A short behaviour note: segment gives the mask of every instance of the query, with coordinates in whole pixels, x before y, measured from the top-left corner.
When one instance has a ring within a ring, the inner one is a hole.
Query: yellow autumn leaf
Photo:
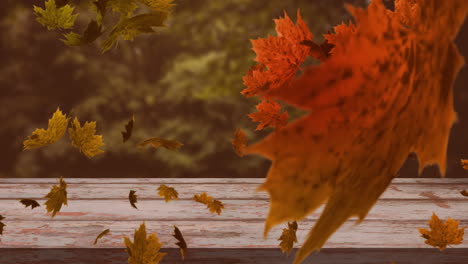
[[[89,158],[102,153],[105,152],[99,148],[104,145],[101,135],[95,135],[96,131],[96,121],[90,122],[85,122],[82,128],[81,125],[77,118],[75,118],[72,124],[72,128],[69,128],[68,132],[72,141],[72,145],[80,149],[81,152]]]
[[[59,212],[63,204],[68,206],[67,201],[67,193],[66,189],[67,185],[61,176],[60,180],[59,185],[53,185],[52,190],[51,188],[50,192],[44,197],[49,199],[43,204],[46,206],[47,212],[52,212],[52,217],[54,217],[55,216],[57,212]]]
[[[126,246],[126,250],[129,256],[128,261],[129,264],[158,264],[167,253],[158,252],[163,244],[159,242],[158,238],[155,233],[153,233],[147,237],[146,227],[144,221],[138,230],[135,230],[133,243],[128,237],[124,236],[124,242]]]
[[[174,188],[166,186],[167,185],[161,184],[158,188],[158,194],[160,197],[164,197],[165,201],[167,202],[174,199],[178,199],[178,193]]]
[[[288,257],[293,248],[294,243],[295,243],[299,242],[297,241],[296,232],[298,227],[296,221],[295,221],[291,223],[288,222],[288,229],[284,228],[282,234],[278,240],[282,240],[281,241],[279,245],[283,253],[287,252]]]
[[[36,129],[28,139],[23,142],[23,150],[41,147],[51,144],[59,140],[64,134],[68,125],[69,118],[61,112],[58,107],[56,111],[48,122],[48,126],[47,130],[43,129]]]
[[[422,235],[422,237],[426,239],[425,243],[434,247],[438,247],[440,251],[443,251],[448,245],[452,244],[454,245],[461,244],[463,240],[465,226],[458,230],[459,222],[461,221],[457,221],[448,217],[445,223],[441,220],[438,217],[434,212],[429,223],[430,230],[420,228],[419,231]]]
[[[213,199],[213,197],[209,196],[204,192],[202,194],[198,195],[194,195],[193,199],[197,202],[205,204],[210,211],[210,212],[214,213],[215,211],[219,216],[220,214],[222,209],[224,209],[224,205],[218,200]]]

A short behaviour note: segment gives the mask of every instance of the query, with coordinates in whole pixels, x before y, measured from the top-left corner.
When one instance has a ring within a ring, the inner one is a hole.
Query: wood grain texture
[[[195,248],[188,263],[292,263],[292,258],[283,257],[278,247],[278,238],[287,224],[276,226],[265,241],[263,235],[264,221],[269,209],[269,201],[267,192],[255,192],[264,179],[225,179],[221,178],[199,179],[170,179],[165,178],[139,179],[128,178],[121,179],[66,178],[69,203],[53,218],[44,211],[44,197],[53,185],[57,183],[57,179],[22,179],[0,178],[0,214],[6,217],[4,235],[0,237],[0,250],[8,250],[60,248],[65,249],[123,249],[123,235],[131,236],[144,220],[149,232],[156,233],[167,250],[177,250],[176,239],[172,236],[174,223],[181,230],[189,248]],[[403,250],[428,250],[436,255],[441,253],[425,244],[417,228],[426,228],[433,211],[443,219],[449,216],[461,221],[461,225],[468,226],[468,198],[458,192],[468,188],[468,179],[395,179],[370,212],[362,224],[355,225],[356,218],[351,219],[335,233],[325,245],[324,249],[357,249],[346,253],[340,252],[333,255],[320,252],[320,257],[314,256],[311,263],[376,263],[369,260],[382,255],[386,248],[394,248],[395,259],[388,260],[400,263],[439,263],[435,262],[411,262],[411,251]],[[206,192],[226,205],[221,215],[211,214],[205,205],[192,201],[193,195]],[[299,223],[297,248],[301,246],[308,232],[323,211],[323,206]],[[156,194],[160,183],[176,188],[180,199],[167,202]],[[129,189],[137,190],[139,210],[132,208],[128,201]],[[42,206],[31,210],[18,202],[24,198],[36,199]],[[112,231],[94,246],[93,241],[100,232],[108,228]],[[450,262],[460,258],[460,254],[455,254],[440,263],[468,263],[464,262]],[[468,240],[452,248],[468,250]],[[216,262],[209,257],[222,254],[222,262]],[[358,256],[359,262],[352,262],[352,258],[357,256],[357,251],[369,257]],[[63,252],[63,260],[77,254]],[[178,259],[171,256],[172,261],[162,263],[183,263]],[[123,250],[123,262],[106,262],[111,263],[125,263],[126,254]],[[46,254],[30,251],[24,255]],[[347,262],[331,261],[345,258]],[[380,249],[372,254],[365,253]],[[239,249],[242,253],[232,253]],[[252,251],[241,251],[246,248]],[[217,248],[221,250],[210,251]]]
[[[436,249],[324,249],[305,260],[303,264],[389,264],[393,262],[400,264],[468,264],[468,249],[454,249],[450,248],[440,252]],[[128,256],[123,248],[115,249],[91,249],[0,249],[0,259],[2,264],[66,264],[126,264]],[[289,257],[283,255],[279,249],[237,249],[215,248],[206,249],[192,248],[187,250],[187,256],[184,261],[181,260],[179,250],[174,248],[160,250],[167,253],[160,264],[291,264],[296,250],[295,248]]]

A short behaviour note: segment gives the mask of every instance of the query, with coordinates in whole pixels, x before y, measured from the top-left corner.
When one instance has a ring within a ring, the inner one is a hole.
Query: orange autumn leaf
[[[243,156],[243,152],[246,147],[247,141],[246,135],[244,131],[240,129],[236,129],[235,134],[234,132],[234,137],[231,141],[232,144],[235,151],[237,155],[241,157]]]
[[[448,245],[452,244],[454,245],[461,244],[463,240],[465,226],[458,230],[459,222],[461,221],[456,221],[450,217],[444,222],[438,218],[438,217],[434,212],[429,223],[430,230],[420,228],[419,231],[426,240],[425,241],[426,244],[439,248],[440,251],[443,251]]]
[[[468,170],[468,160],[462,159],[461,158],[461,163],[464,169],[467,170]]]
[[[256,130],[261,130],[267,126],[274,127],[282,127],[287,124],[288,116],[288,112],[280,112],[281,108],[281,105],[274,101],[263,101],[256,106],[258,112],[252,113],[248,115],[252,120],[256,122],[261,122],[256,128]]]
[[[292,63],[276,60],[268,66],[266,60],[256,60],[267,67],[263,74],[270,78],[275,69],[285,69],[282,81],[270,82],[267,92],[255,94],[264,100],[277,100],[309,112],[284,126],[280,131],[275,131],[259,142],[248,146],[244,153],[266,156],[272,162],[266,181],[258,188],[270,194],[270,210],[266,220],[264,232],[265,238],[272,227],[286,221],[301,220],[325,203],[325,208],[296,255],[294,264],[299,264],[313,251],[321,249],[332,234],[351,216],[357,216],[361,223],[395,176],[411,152],[416,153],[420,164],[419,175],[427,165],[438,164],[441,175],[445,175],[447,144],[452,125],[457,120],[453,105],[453,82],[464,61],[453,41],[468,11],[468,0],[443,1],[435,0],[396,0],[396,11],[387,10],[380,0],[374,0],[365,10],[347,6],[357,23],[342,24],[334,28],[335,32],[324,36],[333,47],[329,52],[330,56],[320,64],[308,66],[298,78],[293,78],[298,72],[290,73]],[[257,58],[266,58],[266,51],[278,49],[279,40],[272,41],[270,37],[262,42],[253,42]],[[297,47],[291,44],[288,48],[292,50]]]
[[[297,70],[304,61],[308,55],[310,48],[300,43],[305,40],[312,40],[312,34],[303,20],[298,9],[297,14],[297,21],[295,25],[285,12],[284,18],[275,19],[277,37],[269,36],[264,39],[260,38],[251,40],[254,50],[257,55],[255,59],[259,64],[251,69],[244,79],[244,83],[248,86],[242,93],[247,96],[251,96],[269,90],[273,90],[288,87],[296,74]]]

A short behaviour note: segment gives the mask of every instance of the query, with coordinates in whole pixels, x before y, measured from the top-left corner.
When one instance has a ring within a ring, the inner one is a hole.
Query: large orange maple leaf
[[[395,12],[386,9],[380,0],[375,0],[365,10],[347,6],[357,23],[335,27],[335,33],[326,35],[327,41],[334,46],[329,57],[321,64],[308,67],[298,79],[294,79],[300,60],[279,59],[272,50],[284,50],[291,54],[303,54],[302,48],[293,42],[275,40],[270,37],[262,42],[258,40],[252,41],[259,62],[267,68],[259,67],[253,76],[257,76],[256,80],[265,80],[262,91],[256,94],[264,99],[279,100],[311,112],[275,131],[260,142],[246,148],[245,154],[259,154],[273,160],[266,181],[258,189],[268,191],[270,195],[270,209],[265,225],[264,236],[274,226],[286,221],[301,220],[323,203],[327,203],[320,217],[308,235],[294,262],[298,264],[314,250],[319,250],[333,233],[351,216],[358,216],[360,222],[364,219],[379,197],[385,190],[411,152],[417,153],[420,165],[419,174],[429,164],[438,164],[441,175],[445,176],[447,144],[451,128],[457,117],[453,107],[453,81],[464,62],[453,41],[468,11],[468,0],[397,0]],[[290,23],[283,32],[297,31]],[[302,36],[297,32],[289,35]]]

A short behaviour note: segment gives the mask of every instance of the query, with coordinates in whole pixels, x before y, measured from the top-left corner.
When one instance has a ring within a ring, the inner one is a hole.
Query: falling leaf
[[[283,229],[283,231],[279,239],[277,240],[281,240],[280,244],[279,245],[283,253],[287,252],[288,257],[293,248],[294,243],[295,243],[299,242],[297,241],[296,232],[298,227],[296,221],[295,221],[291,223],[288,223],[288,228]]]
[[[468,191],[464,190],[463,189],[460,193],[464,196],[467,196],[468,198]]]
[[[261,122],[256,128],[256,130],[261,130],[267,126],[274,127],[284,127],[287,123],[288,117],[288,113],[284,112],[280,113],[281,105],[274,101],[263,101],[255,107],[259,111],[248,115],[252,120],[256,122]]]
[[[222,209],[224,209],[224,205],[219,201],[212,198],[214,197],[208,196],[204,191],[202,194],[198,195],[194,195],[193,199],[197,202],[205,204],[210,211],[210,212],[214,213],[215,211],[219,216],[220,214]]]
[[[36,19],[39,23],[48,28],[48,30],[59,28],[68,29],[72,27],[78,14],[73,15],[74,8],[67,4],[63,6],[58,8],[56,5],[55,0],[49,0],[45,2],[45,10],[38,6],[34,6],[34,11],[36,15]]]
[[[133,13],[138,7],[136,1],[132,0],[128,0],[124,1],[120,0],[107,0],[107,5],[113,12],[117,12],[121,14],[126,17],[131,16]]]
[[[134,123],[134,117],[132,117],[132,118],[125,126],[125,131],[120,132],[122,133],[123,141],[124,143],[131,137]]]
[[[270,193],[270,209],[265,223],[264,236],[275,226],[286,221],[301,220],[326,203],[324,208],[295,257],[294,264],[299,264],[311,253],[322,248],[332,234],[351,216],[357,216],[360,222],[364,220],[369,211],[397,174],[411,152],[417,153],[420,174],[427,165],[438,164],[441,175],[445,175],[448,138],[456,117],[453,105],[453,84],[456,76],[463,64],[463,60],[453,41],[468,11],[468,0],[443,1],[435,0],[400,0],[395,2],[395,11],[387,10],[380,0],[374,0],[364,9],[347,6],[355,21],[335,27],[335,32],[324,36],[330,45],[334,45],[328,58],[319,64],[307,66],[300,72],[296,71],[311,48],[299,43],[313,38],[306,37],[288,44],[283,40],[273,40],[271,36],[261,41],[253,41],[254,50],[257,54],[257,61],[267,68],[256,72],[260,79],[267,79],[269,85],[265,91],[257,95],[262,100],[274,100],[302,110],[306,113],[277,131],[276,130],[259,142],[248,146],[244,153],[261,155],[271,160],[271,165],[265,182],[257,189]],[[284,56],[276,54],[275,50],[284,51],[288,54],[300,54],[287,61]],[[280,80],[272,78],[274,71],[282,73]],[[303,49],[295,50],[299,44]]]
[[[86,45],[96,40],[102,33],[102,26],[98,24],[95,20],[92,20],[88,25],[86,29],[83,34],[84,35],[77,34],[79,33],[71,32],[63,35],[66,38],[61,40],[67,45],[70,46],[79,46]]]
[[[174,225],[174,234],[173,236],[179,241],[175,244],[179,246],[181,255],[183,260],[185,259],[187,249],[187,245],[183,237],[181,232],[178,227]]]
[[[58,213],[62,207],[62,205],[67,205],[68,207],[67,200],[67,191],[66,189],[67,185],[65,181],[60,176],[59,185],[53,185],[52,190],[51,188],[50,192],[44,197],[49,199],[43,204],[46,206],[47,213],[52,212],[52,217],[56,216],[57,211]]]
[[[136,209],[138,209],[135,204],[137,203],[137,198],[136,191],[132,190],[130,190],[128,198],[131,205],[133,207]]]
[[[153,10],[156,11],[171,12],[172,8],[176,5],[172,2],[175,0],[138,0],[149,7]]]
[[[72,128],[69,128],[69,134],[72,141],[72,145],[80,149],[81,152],[89,158],[93,157],[104,152],[104,151],[99,148],[105,144],[102,141],[102,135],[95,135],[96,131],[96,121],[90,122],[85,122],[82,128],[81,125],[77,118],[75,118],[72,124]]]
[[[462,159],[461,162],[462,165],[465,170],[468,170],[468,160],[466,160]]]
[[[3,235],[4,226],[7,226],[2,222],[1,221],[4,219],[6,218],[2,216],[3,215],[0,215],[0,235]]]
[[[434,212],[429,223],[430,230],[420,228],[419,231],[422,235],[422,237],[426,239],[425,243],[434,247],[438,247],[441,252],[448,246],[446,245],[455,244],[453,245],[461,244],[463,240],[465,226],[458,230],[459,222],[461,221],[456,221],[448,217],[445,223],[441,220],[438,217]]]
[[[251,40],[256,56],[255,61],[264,66],[268,69],[264,71],[257,77],[262,77],[261,83],[267,86],[266,90],[287,89],[295,77],[297,71],[308,55],[310,48],[300,43],[306,40],[312,40],[312,34],[309,30],[306,23],[302,19],[298,9],[297,16],[297,21],[296,26],[285,12],[284,18],[275,19],[277,37],[269,36],[265,39],[260,39]],[[250,89],[255,92],[258,89]]]
[[[159,138],[150,138],[138,144],[139,147],[144,147],[148,145],[150,145],[155,148],[162,147],[163,147],[170,150],[176,150],[180,148],[180,147],[184,145],[180,142],[176,140],[170,140]]]
[[[158,188],[158,194],[160,197],[164,197],[165,201],[166,202],[167,202],[174,199],[178,199],[178,193],[174,188],[166,186],[167,185],[161,184]]]
[[[94,242],[94,245],[96,245],[99,239],[103,237],[103,236],[108,234],[110,231],[110,229],[105,229],[107,230],[102,231],[96,238]]]
[[[158,238],[155,233],[153,233],[147,237],[146,228],[145,223],[141,223],[139,230],[135,230],[133,243],[128,237],[124,236],[124,242],[126,246],[126,250],[129,256],[128,261],[129,264],[158,264],[167,253],[163,253],[159,251],[163,244],[159,242]]]
[[[64,134],[68,125],[69,118],[61,112],[58,107],[56,111],[48,122],[48,126],[47,130],[41,129],[36,129],[28,139],[23,142],[23,150],[27,150],[29,149],[36,148],[48,145],[53,143],[59,140]]]
[[[243,156],[243,151],[244,151],[246,147],[247,141],[246,135],[244,131],[240,129],[236,129],[235,134],[234,132],[234,137],[231,141],[232,144],[236,154],[241,157]]]
[[[25,208],[29,206],[31,206],[31,209],[34,209],[36,207],[40,207],[40,205],[36,200],[30,199],[23,199],[19,201],[24,205],[25,205]]]
[[[113,29],[109,34],[107,38],[102,42],[102,51],[103,53],[110,49],[116,42],[119,37],[121,37],[125,40],[133,40],[137,35],[145,33],[155,33],[153,27],[163,27],[164,23],[167,18],[168,14],[167,12],[156,11],[147,14],[143,14],[121,20]]]

